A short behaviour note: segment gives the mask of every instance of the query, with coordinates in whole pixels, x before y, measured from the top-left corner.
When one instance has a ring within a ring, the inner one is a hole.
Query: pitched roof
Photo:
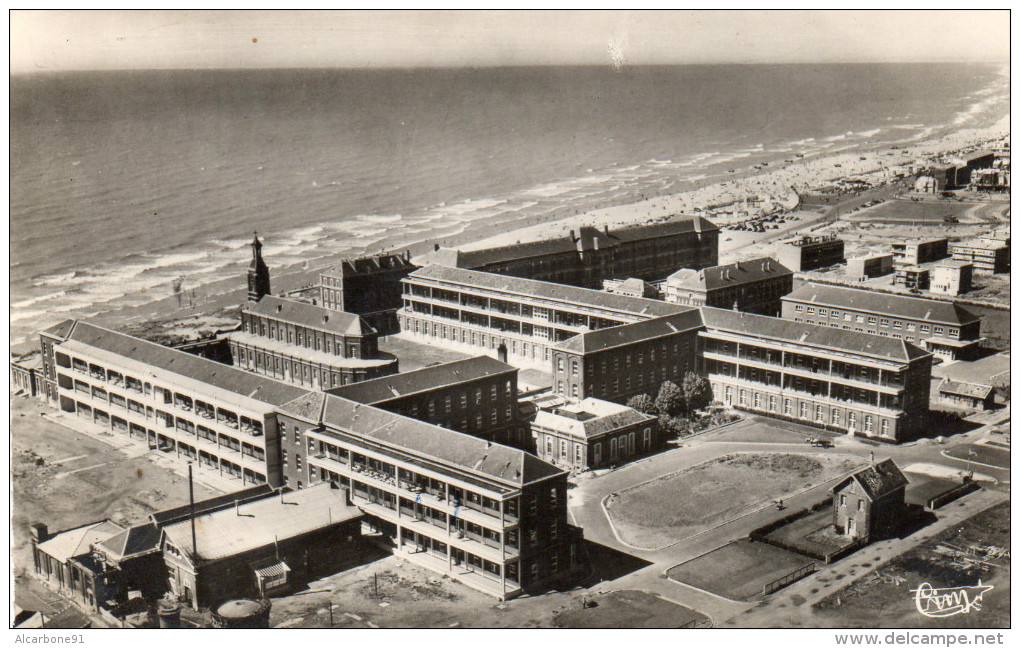
[[[667,278],[667,284],[674,287],[698,290],[712,290],[749,283],[786,275],[792,276],[793,272],[775,260],[768,257],[764,257],[746,261],[739,261],[733,264],[719,265],[698,270],[682,269]]]
[[[271,545],[280,541],[361,517],[363,513],[356,507],[347,503],[347,491],[323,483],[277,496],[267,496],[232,507],[195,516],[195,537],[199,559],[212,560],[228,557]],[[176,547],[192,557],[191,521],[186,519],[163,527],[163,531],[167,539]]]
[[[686,309],[682,312],[639,322],[618,325],[576,335],[555,345],[554,349],[579,353],[592,353],[693,329],[702,327],[701,314],[697,308],[679,307]]]
[[[839,491],[851,480],[856,481],[862,488],[865,494],[873,501],[898,489],[906,486],[908,481],[892,459],[887,459],[878,463],[872,464],[854,473],[832,488],[833,492]]]
[[[364,335],[375,331],[359,315],[335,310],[294,300],[265,295],[258,302],[246,304],[243,308],[245,312],[263,316],[306,327],[342,335]]]
[[[656,419],[629,407],[593,398],[587,398],[580,401],[566,404],[550,409],[539,408],[534,419],[534,425],[563,432],[579,438],[589,439],[627,427],[652,421]]]
[[[903,340],[805,323],[795,322],[785,319],[709,307],[702,307],[701,314],[706,328],[710,330],[730,331],[778,341],[906,362],[931,354],[918,347]]]
[[[993,390],[993,386],[955,381],[945,379],[939,384],[938,389],[940,393],[944,393],[964,396],[972,398],[987,399],[991,394]]]
[[[403,253],[382,253],[367,256],[346,258],[341,259],[339,263],[325,270],[322,274],[338,277],[349,275],[371,274],[376,272],[398,270],[406,268],[412,270],[414,266],[409,258]]]
[[[38,544],[38,548],[61,563],[65,563],[72,558],[90,553],[92,544],[106,539],[124,530],[122,527],[108,520],[104,520],[58,533],[45,541]]]
[[[701,232],[718,231],[719,227],[704,217],[695,215],[674,215],[668,220],[661,222],[624,228],[611,231],[612,235],[622,241],[636,241],[690,232]]]
[[[192,354],[104,328],[79,320],[64,339],[114,354],[135,362],[156,367],[239,395],[273,405],[279,405],[292,400],[305,393],[303,389]]]
[[[445,464],[519,487],[564,472],[526,452],[466,434],[416,420],[330,394],[325,394],[325,401],[320,414],[315,417],[304,416],[308,409],[306,399],[300,399],[294,411],[288,403],[281,408],[282,413],[300,416],[304,419],[372,441],[388,445],[423,458]]]
[[[886,314],[917,320],[922,320],[959,326],[981,320],[980,318],[955,302],[930,299],[821,284],[809,284],[801,286],[782,298],[783,301],[800,302]]]
[[[419,269],[410,274],[409,278],[427,279],[504,292],[527,295],[533,297],[565,302],[575,305],[599,308],[648,317],[656,317],[683,312],[689,308],[657,300],[613,294],[601,291],[465,269],[431,265]]]
[[[104,540],[99,543],[108,552],[119,559],[123,559],[135,555],[141,554],[158,549],[160,534],[159,528],[152,521],[138,525],[132,526],[119,533]]]
[[[328,392],[363,404],[375,404],[416,393],[444,388],[456,384],[505,373],[518,371],[515,367],[488,356],[483,355],[431,366],[420,369],[356,383],[328,390]]]

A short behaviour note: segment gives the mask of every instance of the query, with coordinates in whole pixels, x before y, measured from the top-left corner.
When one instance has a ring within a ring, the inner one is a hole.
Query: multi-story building
[[[929,269],[918,266],[900,266],[896,268],[893,280],[893,285],[901,285],[910,289],[919,291],[928,289],[930,285],[930,273]]]
[[[844,262],[844,241],[832,235],[816,237],[803,236],[780,245],[777,255],[779,263],[793,271],[807,271],[839,264]]]
[[[529,453],[324,393],[312,392],[280,408],[281,444],[293,450],[284,469],[288,484],[298,487],[323,481],[337,482],[350,490],[352,502],[365,513],[369,528],[389,539],[399,555],[501,599],[511,598],[563,576],[578,564],[582,542],[580,530],[567,522],[567,473]]]
[[[974,265],[974,272],[996,274],[1010,272],[1010,250],[1008,246],[999,242],[975,240],[974,241],[958,242],[953,243],[950,249],[953,260],[966,262]]]
[[[489,356],[477,356],[329,390],[329,393],[357,402],[490,440],[528,450],[530,445],[518,418],[518,369]]]
[[[692,308],[680,313],[579,334],[552,347],[551,367],[554,393],[577,399],[595,398],[622,403],[639,394],[656,395],[663,382],[668,381],[679,384],[686,372],[695,370],[696,334],[702,324],[699,311]]]
[[[930,285],[931,292],[952,295],[959,295],[970,291],[972,287],[973,265],[966,262],[948,260],[940,263],[933,269]]]
[[[977,353],[980,345],[980,318],[954,302],[875,292],[866,290],[817,284],[806,284],[783,298],[783,318],[791,321],[812,323],[849,332],[867,333],[898,339],[921,346],[943,359],[970,359]]]
[[[10,387],[12,393],[16,395],[23,395],[29,397],[43,396],[41,384],[42,359],[39,354],[32,354],[32,356],[16,358],[12,356],[10,363],[11,376]]]
[[[893,271],[894,264],[893,259],[893,255],[889,254],[883,255],[873,255],[851,258],[847,260],[847,278],[853,281],[862,282],[870,278],[887,275]]]
[[[321,273],[319,279],[319,290],[321,305],[326,308],[360,315],[374,328],[384,335],[398,330],[395,313],[401,305],[401,280],[417,267],[411,263],[409,251],[401,254],[380,254],[363,257],[342,259],[338,264]]]
[[[699,333],[699,355],[716,401],[759,414],[890,441],[903,441],[925,427],[931,379],[932,354],[901,340],[719,309],[702,308],[705,330]]]
[[[944,259],[949,256],[949,242],[947,238],[939,238],[891,244],[895,265],[916,266],[920,264]]]
[[[777,316],[781,309],[781,297],[793,289],[793,272],[773,259],[765,257],[697,270],[682,269],[669,276],[665,284],[665,298],[667,302],[691,306],[711,306],[773,316]]]
[[[48,398],[57,408],[116,434],[184,461],[194,461],[200,470],[214,471],[223,477],[236,479],[239,485],[264,483],[279,485],[281,479],[275,408],[307,392],[303,389],[187,353],[76,320],[68,320],[40,333]]]
[[[233,365],[243,369],[309,388],[322,389],[348,384],[395,373],[398,367],[398,359],[378,350],[378,333],[359,315],[337,311],[302,302],[266,295],[256,302],[248,302],[242,308],[240,329],[228,335]]]
[[[669,221],[614,230],[583,227],[564,238],[521,243],[502,247],[477,250],[460,250],[436,246],[435,250],[412,260],[417,266],[440,265],[598,289],[606,279],[631,277],[649,281],[661,279],[679,267],[700,268],[715,265],[718,261],[718,227],[701,216],[679,216]]]
[[[592,398],[570,400],[547,407],[539,406],[531,423],[531,431],[534,438],[537,456],[574,473],[621,463],[660,448],[666,439],[660,433],[657,418],[619,404]]]
[[[404,306],[398,312],[402,335],[454,348],[496,355],[502,346],[512,363],[548,366],[550,349],[559,342],[584,332],[681,312],[689,309],[660,301],[616,295],[600,291],[444,266],[434,265],[415,270],[404,281]]]

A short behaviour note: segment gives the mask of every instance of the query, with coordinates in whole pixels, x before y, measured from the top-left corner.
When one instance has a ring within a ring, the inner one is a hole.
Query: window
[[[785,415],[790,415],[792,412],[792,403],[791,399],[787,398],[788,399],[784,399],[784,409],[783,411]]]
[[[809,416],[808,403],[802,402],[800,405],[800,418],[808,418]]]
[[[858,501],[858,506],[857,508],[858,512],[863,512],[865,503],[863,499],[859,500]]]
[[[282,462],[284,466],[288,465],[288,454],[286,450],[282,450],[281,452]]]
[[[558,528],[557,521],[554,519],[551,523],[549,529],[549,536],[550,540],[556,540],[558,533]],[[552,566],[555,570],[555,563],[556,557],[555,554],[552,558]]]
[[[856,420],[856,412],[850,411],[847,415],[848,426],[851,430],[855,428]]]
[[[643,450],[647,451],[651,449],[651,428],[645,428],[643,432]]]
[[[564,362],[562,357],[558,356],[557,359],[557,371],[562,372],[564,369]]]
[[[802,306],[798,304],[799,305],[795,305],[795,312],[803,312],[803,308]]]
[[[845,508],[846,504],[846,495],[841,493],[840,498],[840,506]]]
[[[807,314],[815,314],[815,308],[813,307],[807,307]]]
[[[841,421],[840,410],[837,408],[833,408],[831,411],[831,423],[834,425],[839,425]]]
[[[739,393],[739,404],[742,406],[746,405],[746,390],[740,388]]]
[[[873,417],[870,415],[865,415],[865,432],[871,432],[873,428]]]
[[[815,412],[815,418],[816,422],[820,423],[824,423],[824,416],[823,407],[820,405],[816,405]]]
[[[818,314],[823,317],[827,315],[827,309],[823,308],[819,308],[818,310]]]
[[[869,315],[868,319],[868,323],[872,325],[876,324],[877,320],[877,318],[875,317],[870,317]]]
[[[771,394],[769,397],[769,408],[768,408],[770,412],[776,412],[777,402],[777,397]]]
[[[762,397],[760,393],[756,392],[755,391],[754,398],[754,406],[756,409],[760,409],[762,405]]]
[[[887,318],[880,318],[880,326],[881,326],[885,327],[889,325],[889,319]]]

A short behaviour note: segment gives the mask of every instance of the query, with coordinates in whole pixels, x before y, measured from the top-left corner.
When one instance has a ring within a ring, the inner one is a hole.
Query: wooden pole
[[[193,558],[197,565],[198,556],[197,549],[197,539],[195,523],[195,506],[193,480],[193,467],[190,461],[188,467],[189,497],[189,507],[191,531],[193,550]]]

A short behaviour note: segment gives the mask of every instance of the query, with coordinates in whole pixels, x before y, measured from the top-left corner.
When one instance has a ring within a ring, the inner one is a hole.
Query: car
[[[835,446],[830,440],[822,438],[814,437],[805,440],[805,442],[814,447],[830,448]]]

